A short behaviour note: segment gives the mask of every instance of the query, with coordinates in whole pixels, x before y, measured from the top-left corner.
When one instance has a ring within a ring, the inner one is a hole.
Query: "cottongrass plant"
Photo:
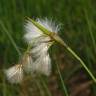
[[[47,76],[49,76],[51,72],[51,59],[49,55],[48,50],[53,43],[54,42],[51,37],[43,33],[42,30],[41,30],[34,25],[30,20],[26,20],[25,25],[24,23],[24,27],[26,31],[26,33],[24,35],[24,39],[27,43],[28,44],[28,48],[26,52],[25,52],[21,58],[21,59],[18,64],[10,68],[5,71],[7,77],[9,81],[9,82],[14,83],[18,83],[22,82],[24,74],[24,72],[33,74],[33,75],[37,73],[46,75]],[[51,32],[56,32],[56,34],[59,30],[58,24],[57,26],[54,21],[53,23],[52,20],[48,20],[46,17],[46,19],[42,20],[44,19],[36,19],[36,22],[43,26],[43,27],[47,29]]]
[[[18,62],[20,63],[6,70],[5,73],[7,76],[8,80],[12,83],[18,83],[22,82],[24,74],[24,72],[29,73],[31,73],[33,77],[34,74],[40,73],[38,74],[43,74],[47,76],[49,76],[51,72],[51,60],[49,55],[48,50],[53,43],[56,42],[57,42],[67,49],[81,64],[85,69],[88,73],[95,83],[96,83],[96,79],[92,73],[88,68],[84,62],[82,60],[68,45],[59,37],[57,32],[59,31],[59,27],[55,23],[50,20],[46,19],[42,20],[44,19],[36,19],[36,21],[32,20],[34,19],[27,18],[26,22],[24,26],[25,26],[26,33],[24,34],[24,38],[28,45],[28,47],[26,51],[23,55],[22,57],[21,55],[21,60]],[[68,94],[64,83],[61,75],[60,70],[58,70],[62,84],[63,88],[65,92],[66,96],[68,96]]]
[[[33,26],[34,24],[39,30],[40,28],[40,31],[44,32],[42,33],[51,38],[51,40],[55,41],[62,45],[64,47],[77,59],[87,72],[90,76],[94,82],[95,84],[96,82],[96,78],[95,77],[86,65],[83,61],[71,48],[61,39],[57,33],[58,32],[50,31],[49,29],[45,29],[47,28],[45,27],[43,22],[43,24],[38,23],[40,22],[35,21],[32,19],[28,18],[28,20],[32,22]],[[58,28],[59,27],[55,28],[58,29]],[[51,25],[51,27],[52,27],[52,26]]]
[[[9,81],[9,82],[14,83],[20,83],[22,81],[23,77],[23,72],[22,65],[20,64],[18,64],[10,68],[5,71],[7,77]]]

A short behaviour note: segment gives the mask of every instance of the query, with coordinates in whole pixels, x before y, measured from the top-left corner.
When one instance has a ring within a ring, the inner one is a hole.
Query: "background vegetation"
[[[34,84],[33,82],[34,80],[31,78],[27,80],[20,85],[13,85],[9,83],[8,82],[3,72],[6,68],[8,68],[18,62],[19,56],[18,58],[18,53],[15,48],[19,48],[22,54],[24,50],[22,48],[26,49],[26,45],[22,37],[24,33],[23,27],[25,15],[31,18],[42,18],[46,17],[51,18],[56,21],[56,22],[61,24],[61,29],[59,33],[63,40],[83,59],[87,66],[93,73],[96,76],[96,45],[96,1],[94,0],[0,0],[0,96],[41,96],[53,96],[65,96],[59,73],[58,72],[58,68],[60,68],[60,70],[63,80],[65,83],[69,96],[96,96],[96,84],[94,83],[93,82],[88,74],[76,59],[68,52],[61,46],[57,44],[55,45],[49,50],[52,57],[52,66],[53,70],[52,74],[49,78],[44,77],[37,82],[39,83]],[[38,77],[37,79],[34,81],[38,80]]]

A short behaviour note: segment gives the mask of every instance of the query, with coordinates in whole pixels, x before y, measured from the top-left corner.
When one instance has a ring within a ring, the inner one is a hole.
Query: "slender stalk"
[[[52,96],[52,95],[45,82],[41,76],[39,76],[40,78],[40,80],[42,84],[45,89],[48,96]]]
[[[64,91],[66,96],[69,96],[67,90],[66,86],[65,85],[64,81],[61,74],[58,64],[56,64],[57,66],[57,70],[59,74],[60,78],[63,88]]]
[[[0,24],[2,28],[10,40],[12,44],[18,53],[20,57],[21,55],[21,53],[15,42],[11,36],[8,31],[5,27],[2,21],[0,21]]]
[[[3,96],[6,96],[6,86],[5,79],[5,75],[3,78],[3,85],[2,83],[3,87]]]
[[[96,43],[95,38],[93,34],[92,25],[90,20],[89,19],[88,14],[87,16],[87,11],[88,10],[84,9],[85,14],[85,18],[87,23],[90,35],[92,42],[95,53],[96,53]]]
[[[66,49],[79,61],[89,74],[95,83],[96,83],[96,79],[92,73],[88,68],[86,65],[78,55],[69,47]]]
[[[35,82],[37,86],[40,91],[40,96],[44,96],[45,92],[43,91],[42,86],[39,81],[40,80],[34,80],[34,82]]]
[[[49,36],[55,41],[64,46],[74,57],[78,60],[88,73],[91,77],[94,82],[96,83],[96,79],[94,75],[92,73],[88,68],[81,58],[66,44],[56,33],[48,31],[47,29],[32,19],[28,18],[28,20],[29,20],[38,28],[45,34]]]
[[[91,77],[93,79],[94,83],[96,83],[96,79],[94,75],[92,73],[88,68],[81,58],[68,46],[64,43],[65,44],[61,43],[59,44],[61,44],[74,56],[82,65]]]

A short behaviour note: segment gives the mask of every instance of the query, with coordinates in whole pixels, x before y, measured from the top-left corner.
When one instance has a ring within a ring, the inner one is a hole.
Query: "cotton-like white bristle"
[[[47,19],[49,18],[41,19],[37,18],[36,21],[48,30],[52,32],[58,32],[60,29],[58,25],[56,25],[56,23],[51,20],[53,19],[49,20]]]
[[[50,39],[53,39],[49,37],[51,36],[48,36],[45,34],[39,29],[30,21],[27,21],[26,25],[25,23],[26,34],[24,36],[25,40],[29,43],[27,44],[31,44],[32,46],[32,47],[29,52],[31,55],[30,59],[28,56],[27,61],[25,68],[25,69],[29,70],[33,73],[34,72],[41,73],[48,76],[49,74],[50,76],[51,68],[51,60],[49,55],[48,50],[53,41]],[[36,22],[43,26],[44,27],[51,32],[58,32],[59,30],[58,24],[57,26],[52,20],[48,20],[47,18],[45,19],[36,19]]]
[[[17,83],[15,84],[22,82],[23,78],[23,72],[22,65],[18,64],[19,65],[16,65],[6,70],[5,69],[5,73],[9,82],[12,83]]]
[[[42,44],[37,44],[37,46],[35,45],[36,46],[32,48],[31,53],[35,59],[35,60],[32,65],[33,67],[32,66],[33,70],[34,70],[39,73],[41,73],[48,76],[50,74],[51,70],[51,60],[48,53],[48,48],[49,48],[47,43],[40,43]]]
[[[32,39],[33,39],[41,35],[42,34],[42,30],[41,32],[36,26],[35,27],[31,21],[27,21],[24,26],[26,31],[26,34],[24,36],[25,40],[29,43],[31,43]]]
[[[40,57],[40,55],[45,55],[49,52],[47,52],[48,50],[48,46],[45,44],[40,44],[32,48],[31,52],[33,55],[34,56],[37,58],[38,57]]]
[[[51,71],[51,60],[49,56],[49,54],[47,54],[43,59],[43,63],[42,63],[40,71],[43,73],[41,74],[44,74],[48,76],[50,75]]]
[[[47,76],[49,76],[51,72],[51,60],[49,56],[50,55],[43,55],[45,56],[41,55],[36,61],[37,62],[34,62],[35,67],[36,65],[36,72],[39,73],[43,74]]]
[[[24,36],[25,40],[29,43],[30,43],[33,41],[31,40],[42,35],[44,33],[42,31],[35,26],[32,22],[27,20],[27,23],[26,21],[24,28],[25,26],[26,34]],[[38,19],[40,18],[36,19],[36,22],[43,26],[44,27],[48,30],[52,32],[58,32],[60,28],[59,27],[59,26],[55,24],[56,23],[51,20],[46,19],[48,18],[42,19]]]
[[[32,58],[30,54],[28,54],[23,58],[25,59],[23,63],[23,68],[26,73],[34,72],[34,70],[32,70],[33,66],[32,67],[33,62]]]
[[[34,46],[30,51],[30,53],[23,57],[22,62],[24,71],[27,73],[31,73],[30,72],[32,73],[37,72],[35,73],[40,73],[48,76],[50,74],[51,70],[51,61],[49,55],[47,51],[48,51],[48,47],[47,43],[43,43],[37,44],[36,43],[32,45]]]

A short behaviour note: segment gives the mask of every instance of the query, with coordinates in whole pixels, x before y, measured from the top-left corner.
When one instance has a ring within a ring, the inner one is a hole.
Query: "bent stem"
[[[95,83],[96,83],[96,79],[92,73],[88,68],[86,65],[78,55],[69,47],[67,47],[67,50],[80,62],[85,69],[89,74]]]
[[[28,18],[26,18],[30,21],[38,28],[45,34],[49,36],[55,41],[64,46],[74,57],[78,60],[88,73],[91,77],[94,82],[96,83],[96,79],[94,75],[92,73],[88,68],[81,58],[66,44],[56,33],[52,32],[51,32],[41,25],[32,19]]]
[[[94,83],[96,83],[96,79],[94,75],[92,73],[88,68],[81,58],[68,46],[60,37],[56,35],[56,36],[53,37],[55,40],[56,41],[60,44],[62,45],[74,56],[82,65],[91,77],[93,79]]]

